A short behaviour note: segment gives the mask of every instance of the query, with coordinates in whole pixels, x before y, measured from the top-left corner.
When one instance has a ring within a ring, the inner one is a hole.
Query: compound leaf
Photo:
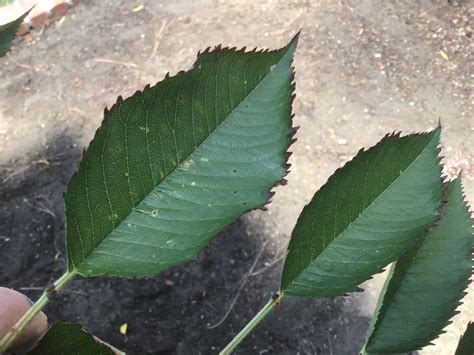
[[[356,290],[357,286],[389,263],[395,260],[436,217],[442,191],[440,179],[440,170],[437,146],[439,142],[440,128],[430,133],[416,134],[400,138],[398,135],[389,135],[382,139],[377,145],[366,151],[361,150],[355,158],[337,171],[315,195],[312,200],[303,210],[293,231],[284,266],[280,290],[281,294],[309,297],[332,297]]]
[[[124,354],[109,345],[99,340],[89,333],[82,329],[80,325],[59,321],[52,325],[34,348],[27,354],[32,355],[68,354],[83,355],[107,355]]]
[[[200,54],[191,70],[177,74],[124,100],[120,98],[110,111],[106,110],[103,124],[97,132],[65,194],[67,229],[68,268],[85,276],[108,275],[135,277],[154,275],[165,269],[194,257],[203,246],[224,227],[246,211],[263,205],[269,200],[269,190],[287,174],[287,150],[292,136],[291,119],[292,86],[293,75],[291,63],[297,40],[297,36],[286,47],[275,51],[251,51],[217,48]]]
[[[474,324],[473,322],[469,322],[465,332],[461,338],[459,342],[456,350],[455,355],[470,355],[474,354]]]
[[[29,11],[17,19],[4,25],[0,25],[0,57],[4,56],[8,52],[21,24],[26,16],[28,15]]]
[[[443,216],[438,225],[423,237],[419,243],[405,253],[392,267],[388,278],[379,299],[376,311],[373,317],[365,350],[368,353],[397,353],[418,350],[427,345],[441,333],[458,306],[466,288],[471,274],[472,225],[467,207],[464,201],[460,178],[450,182],[444,198],[447,202],[442,209]]]

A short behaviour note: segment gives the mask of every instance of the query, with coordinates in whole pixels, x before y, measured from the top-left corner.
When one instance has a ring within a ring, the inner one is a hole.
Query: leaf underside
[[[4,25],[0,25],[0,57],[4,56],[9,50],[19,28],[24,19],[28,14],[29,11],[17,19]]]
[[[473,322],[469,322],[465,332],[461,338],[459,342],[456,350],[455,355],[473,355],[474,353],[474,324]]]
[[[104,343],[100,341],[89,333],[83,330],[79,324],[68,323],[60,321],[55,323],[48,329],[47,333],[43,336],[35,347],[27,354],[32,355],[70,354],[81,355],[112,355],[118,353]]]
[[[437,226],[424,236],[422,244],[412,248],[394,264],[379,299],[369,332],[366,348],[367,353],[407,352],[421,349],[438,336],[454,314],[464,294],[471,272],[472,225],[467,207],[464,201],[460,178],[450,183],[444,198],[447,202],[442,209],[443,217]]]
[[[357,286],[389,263],[395,260],[435,218],[442,191],[440,179],[440,170],[437,146],[439,142],[440,129],[430,133],[416,134],[400,138],[398,135],[389,135],[382,139],[377,145],[366,151],[361,150],[355,158],[337,171],[315,195],[312,200],[303,210],[293,231],[283,270],[280,293],[288,295],[323,298],[336,296],[356,290]]]
[[[133,277],[154,275],[172,266],[194,257],[207,242],[227,225],[248,210],[260,207],[268,201],[270,189],[287,174],[287,150],[292,136],[291,119],[292,86],[293,75],[291,63],[296,44],[296,38],[285,47],[275,51],[246,52],[242,50],[217,48],[200,54],[191,70],[177,74],[124,100],[120,98],[110,111],[106,110],[104,122],[97,132],[65,194],[67,234],[68,267],[86,276],[109,275]]]

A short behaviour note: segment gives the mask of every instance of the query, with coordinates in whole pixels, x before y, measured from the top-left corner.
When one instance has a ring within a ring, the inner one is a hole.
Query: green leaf
[[[4,25],[0,25],[0,57],[4,56],[9,50],[19,28],[25,17],[28,15],[29,11],[17,19]]]
[[[114,348],[96,338],[92,335],[81,328],[79,324],[68,323],[60,321],[55,323],[48,329],[47,333],[43,336],[35,347],[27,354],[34,355],[66,355],[70,354],[81,355],[103,355],[124,354]]]
[[[474,353],[474,324],[473,322],[469,322],[465,332],[461,338],[458,344],[458,346],[456,350],[455,355],[473,355]]]
[[[430,133],[412,135],[401,138],[397,135],[388,135],[375,146],[367,151],[361,150],[355,158],[337,171],[315,195],[312,200],[303,210],[293,231],[284,266],[280,290],[281,294],[319,298],[337,296],[357,289],[357,286],[389,263],[395,260],[436,217],[442,191],[440,179],[440,170],[437,146],[439,142],[440,128]]]
[[[67,229],[68,268],[86,276],[107,275],[134,277],[154,275],[172,266],[194,257],[209,240],[244,212],[261,206],[268,201],[270,189],[286,175],[287,150],[293,131],[291,127],[292,78],[291,60],[297,43],[296,38],[281,50],[260,52],[220,48],[200,54],[191,70],[182,72],[136,94],[124,101],[120,98],[110,111],[106,110],[104,123],[97,132],[65,194]]]
[[[366,348],[367,353],[407,352],[421,349],[438,336],[449,322],[464,295],[471,273],[472,226],[469,213],[462,194],[461,180],[459,178],[450,183],[444,198],[447,202],[442,209],[443,217],[436,228],[435,227],[393,265],[377,305],[369,332]]]

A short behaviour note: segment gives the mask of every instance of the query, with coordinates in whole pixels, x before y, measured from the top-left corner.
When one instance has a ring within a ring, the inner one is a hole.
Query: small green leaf
[[[172,266],[194,257],[212,237],[246,211],[262,206],[269,198],[269,190],[286,175],[287,150],[292,132],[291,124],[292,80],[291,60],[296,46],[296,38],[283,48],[275,51],[246,52],[241,50],[217,48],[200,54],[191,70],[182,72],[136,94],[124,101],[120,98],[110,111],[106,110],[103,124],[97,132],[65,194],[67,229],[68,268],[86,276],[108,275],[134,277],[154,275]]]
[[[28,15],[29,11],[17,19],[4,25],[0,25],[0,57],[4,56],[9,50],[19,28],[25,17]]]
[[[397,135],[389,135],[368,151],[361,150],[355,158],[337,171],[315,195],[312,200],[303,210],[293,231],[284,266],[280,292],[287,295],[322,298],[336,296],[356,290],[358,285],[395,259],[412,244],[416,236],[435,219],[442,191],[440,179],[440,170],[437,145],[439,144],[440,128],[430,133],[412,135],[401,138]]]
[[[474,324],[473,322],[469,322],[465,332],[461,338],[459,342],[456,350],[455,355],[473,355],[474,353]]]
[[[368,353],[406,352],[418,350],[427,345],[440,334],[457,308],[467,286],[471,273],[472,226],[469,213],[462,194],[461,180],[459,178],[450,183],[444,198],[447,202],[442,209],[443,217],[437,226],[396,262],[391,269],[373,317],[365,350]]]
[[[43,336],[35,347],[27,354],[34,355],[66,355],[70,354],[81,355],[105,355],[124,354],[109,345],[99,340],[89,333],[82,329],[80,325],[60,321],[55,323],[48,329],[47,333]]]

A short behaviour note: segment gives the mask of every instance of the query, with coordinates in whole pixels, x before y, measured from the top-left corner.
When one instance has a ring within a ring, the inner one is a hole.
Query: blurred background
[[[217,353],[278,288],[283,254],[299,212],[330,175],[363,147],[371,147],[389,131],[408,133],[433,129],[441,119],[444,173],[452,178],[462,170],[467,201],[474,202],[473,94],[474,80],[474,0],[380,1],[376,0],[264,1],[202,1],[86,0],[82,1],[43,1],[33,10],[11,52],[0,62],[0,284],[20,290],[36,300],[42,289],[65,269],[63,192],[85,149],[102,120],[104,107],[110,107],[119,95],[126,97],[150,83],[160,81],[168,71],[172,74],[191,67],[198,51],[214,45],[280,48],[302,27],[302,32],[295,60],[296,76],[295,124],[301,126],[294,145],[288,186],[278,188],[268,211],[251,211],[213,240],[197,259],[148,280],[105,279],[74,279],[56,301],[45,308],[51,322],[60,319],[82,323],[85,328],[120,349],[133,354],[199,354]],[[385,273],[364,284],[365,292],[327,300],[286,299],[239,347],[238,354],[357,354],[362,345]],[[433,346],[425,348],[420,354],[452,354],[468,321],[474,319],[474,288],[472,284],[455,320]],[[32,2],[0,0],[0,23],[5,22]],[[126,335],[118,329],[127,323]]]

